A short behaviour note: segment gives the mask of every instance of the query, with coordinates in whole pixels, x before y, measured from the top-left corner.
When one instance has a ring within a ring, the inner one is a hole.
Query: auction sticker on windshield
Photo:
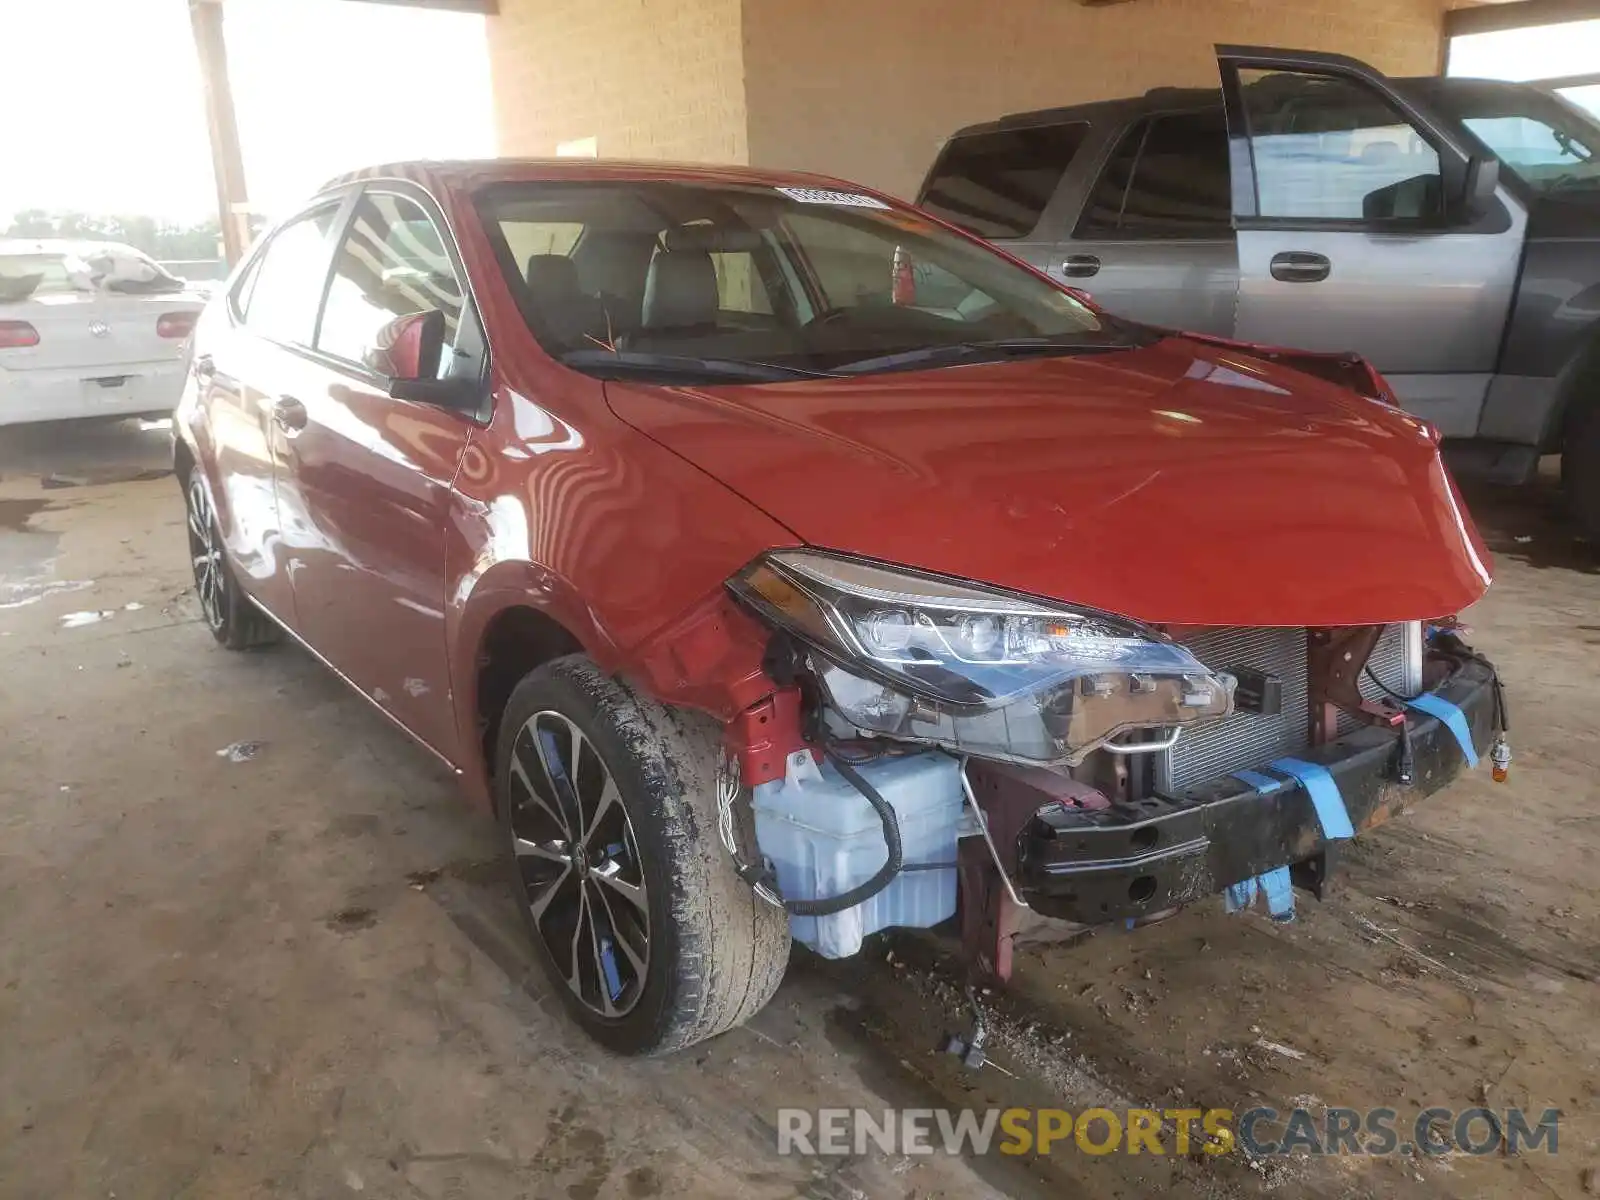
[[[857,207],[887,210],[889,205],[873,197],[862,194],[815,188],[780,186],[774,190],[800,203]]]

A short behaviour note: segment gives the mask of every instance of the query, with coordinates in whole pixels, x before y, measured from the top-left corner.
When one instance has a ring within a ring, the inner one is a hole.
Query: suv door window
[[[1224,109],[1219,106],[1193,112],[1158,114],[1133,125],[1118,143],[1088,201],[1077,234],[1079,238],[1108,237],[1119,239],[1166,238],[1221,238],[1231,236],[1231,194],[1228,135]]]
[[[1021,238],[1031,234],[1088,133],[1088,124],[1072,123],[978,133],[956,137],[944,149],[925,182],[919,204],[928,211],[979,236],[992,239]]]
[[[446,352],[441,361],[441,375],[455,370],[463,307],[463,288],[438,229],[422,205],[405,196],[368,191],[356,204],[348,229],[336,254],[316,349],[366,369],[379,332],[398,316],[433,310],[442,311],[446,324]]]
[[[1356,81],[1335,76],[1286,71],[1241,69],[1240,80],[1258,191],[1256,211],[1260,217],[1309,221],[1438,221],[1444,216],[1440,153],[1380,93]]]
[[[245,324],[254,332],[284,344],[312,345],[319,304],[328,273],[328,234],[339,208],[337,202],[315,210],[286,225],[275,234],[234,295]]]

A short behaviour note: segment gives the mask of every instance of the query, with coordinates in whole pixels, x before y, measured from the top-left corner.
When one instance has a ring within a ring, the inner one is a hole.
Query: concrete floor
[[[798,954],[777,1000],[748,1027],[667,1062],[613,1060],[577,1036],[534,968],[498,866],[492,827],[460,805],[452,781],[345,688],[295,648],[241,656],[219,650],[198,623],[163,431],[107,426],[0,431],[0,1197],[669,1197],[814,1198],[1184,1194],[1210,1196],[1585,1196],[1584,1171],[1600,1163],[1598,986],[1600,580],[1594,555],[1553,520],[1551,487],[1473,499],[1498,552],[1499,582],[1471,619],[1510,681],[1518,764],[1504,788],[1477,775],[1358,846],[1337,894],[1286,928],[1201,904],[1159,927],[1030,947],[1000,1011],[995,1058],[1004,1069],[967,1074],[929,1047],[959,1020],[947,941],[928,934],[835,966]],[[1062,1155],[1043,1161],[860,1157],[816,1162],[774,1154],[778,1107],[1051,1104],[1317,1104],[1469,1107],[1486,1093],[1494,1106],[1562,1107],[1561,1154],[1514,1158],[1266,1163]],[[253,759],[233,763],[216,752],[241,740],[261,743]],[[1264,1037],[1300,1050],[1299,1061],[1257,1046]]]

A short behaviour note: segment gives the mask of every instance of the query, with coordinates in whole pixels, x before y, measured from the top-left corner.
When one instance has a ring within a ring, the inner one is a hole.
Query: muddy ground
[[[525,950],[489,823],[464,809],[445,774],[301,651],[228,655],[198,626],[164,431],[102,426],[0,431],[0,1197],[313,1197],[804,1198],[1030,1196],[1580,1197],[1600,1188],[1585,1172],[1600,1166],[1600,884],[1600,565],[1556,520],[1554,486],[1471,497],[1498,555],[1498,584],[1469,619],[1510,682],[1516,765],[1504,787],[1479,773],[1357,845],[1327,901],[1300,900],[1300,921],[1288,927],[1205,903],[1153,928],[1039,940],[1023,951],[1012,993],[996,998],[995,1067],[971,1073],[931,1048],[961,1017],[951,942],[937,934],[901,938],[847,963],[823,964],[798,951],[777,1000],[748,1027],[670,1061],[613,1060],[574,1034]],[[1270,1160],[1054,1155],[1047,1160],[855,1157],[816,1161],[775,1154],[779,1107],[1227,1106],[1466,1107],[1561,1108],[1559,1154]],[[260,746],[239,763],[216,752],[239,741]]]

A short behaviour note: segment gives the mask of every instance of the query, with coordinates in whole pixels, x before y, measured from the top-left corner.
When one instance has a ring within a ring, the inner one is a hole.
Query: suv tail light
[[[0,320],[0,349],[31,347],[39,344],[38,330],[28,322],[16,320]]]
[[[192,312],[171,312],[160,315],[156,327],[158,336],[167,339],[180,339],[188,337],[193,331],[197,321],[197,314]]]

